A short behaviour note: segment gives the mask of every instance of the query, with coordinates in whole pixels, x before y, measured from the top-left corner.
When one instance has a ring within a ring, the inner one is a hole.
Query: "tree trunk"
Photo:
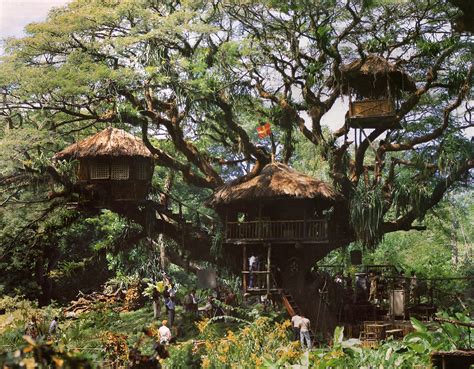
[[[161,310],[160,299],[158,298],[159,299],[154,299],[152,303],[153,309],[153,316],[155,320],[159,318]]]
[[[169,200],[168,195],[172,188],[174,181],[174,171],[170,171],[166,179],[163,192],[160,196],[160,203],[167,208]],[[160,266],[162,270],[166,270],[168,265],[168,261],[166,255],[166,250],[163,235],[163,233],[159,233],[158,240],[157,242],[159,247],[160,257]]]
[[[160,233],[158,237],[157,244],[159,249],[160,257],[160,266],[162,270],[166,270],[168,265],[168,260],[166,256],[166,248],[165,246],[163,233]]]

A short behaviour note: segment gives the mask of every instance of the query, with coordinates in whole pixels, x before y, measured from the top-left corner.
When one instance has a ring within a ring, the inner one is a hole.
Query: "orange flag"
[[[269,122],[268,122],[263,125],[258,126],[257,128],[258,136],[259,138],[263,138],[271,134],[271,126]]]

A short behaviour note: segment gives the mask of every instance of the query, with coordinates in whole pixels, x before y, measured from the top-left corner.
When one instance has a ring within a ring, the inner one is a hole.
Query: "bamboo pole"
[[[271,294],[270,293],[270,278],[271,264],[270,266],[271,260],[271,244],[268,244],[267,255],[267,273],[266,277],[267,287],[267,295]]]
[[[244,293],[244,295],[247,290],[247,285],[246,274],[244,273],[242,273],[242,284]],[[242,271],[246,271],[246,245],[243,245],[243,266]]]

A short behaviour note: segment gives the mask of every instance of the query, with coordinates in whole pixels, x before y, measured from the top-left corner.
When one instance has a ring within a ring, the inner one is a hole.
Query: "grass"
[[[158,321],[153,319],[153,314],[151,303],[138,310],[119,312],[117,307],[98,305],[93,311],[81,314],[77,319],[60,319],[59,325],[60,331],[56,339],[57,346],[67,352],[80,352],[96,363],[104,360],[104,344],[109,334],[125,335],[128,347],[139,347],[142,354],[152,354],[153,340],[143,334],[144,328],[154,327],[158,328],[162,319],[167,319],[166,311],[163,307]],[[0,316],[0,351],[12,351],[27,344],[23,338],[25,324],[33,314],[39,318],[41,332],[47,332],[48,326],[53,316],[58,315],[60,308],[50,308],[38,309],[30,304],[20,307],[12,308],[5,314]],[[192,317],[183,313],[182,307],[177,306],[175,325],[179,330],[178,342],[185,342],[196,336],[198,332]]]

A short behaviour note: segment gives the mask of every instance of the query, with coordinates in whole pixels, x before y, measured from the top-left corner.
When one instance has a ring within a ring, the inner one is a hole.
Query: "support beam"
[[[270,293],[270,282],[271,264],[271,244],[268,244],[267,255],[267,272],[266,276],[267,290],[267,297]]]
[[[242,273],[242,284],[244,293],[244,295],[247,290],[247,277],[246,273]],[[246,271],[246,258],[247,260],[246,253],[246,245],[243,245],[243,260],[242,271]]]

